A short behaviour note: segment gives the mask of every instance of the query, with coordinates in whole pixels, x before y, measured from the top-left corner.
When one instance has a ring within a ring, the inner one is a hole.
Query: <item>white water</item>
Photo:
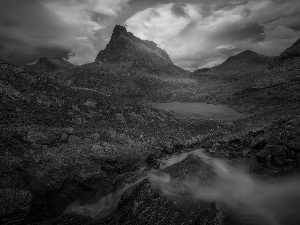
[[[120,189],[101,198],[95,203],[91,204],[80,205],[80,203],[76,202],[67,207],[67,208],[64,213],[66,214],[75,212],[75,213],[89,217],[96,218],[104,218],[107,216],[116,209],[123,193],[127,191],[130,188],[140,183],[147,178],[150,178],[147,176],[145,176],[141,178],[134,182],[129,184],[125,184],[125,186]]]
[[[85,216],[89,216],[95,218],[103,218],[107,216],[117,208],[119,200],[125,191],[147,179],[151,182],[151,187],[168,197],[186,201],[187,199],[194,200],[196,199],[209,202],[213,201],[217,202],[220,208],[224,211],[247,224],[268,225],[300,225],[300,177],[289,178],[273,180],[262,180],[254,177],[239,169],[232,167],[223,160],[211,158],[204,154],[202,150],[197,150],[188,153],[184,153],[180,155],[176,155],[168,159],[160,161],[162,169],[180,162],[187,158],[190,155],[195,155],[201,158],[202,162],[210,166],[216,175],[216,179],[213,183],[206,185],[202,185],[196,180],[192,180],[188,179],[184,180],[172,179],[171,175],[158,171],[150,172],[146,175],[133,183],[127,184],[122,188],[113,193],[107,195],[102,198],[93,204],[82,205],[75,203],[68,207],[65,213],[69,213],[74,212]]]

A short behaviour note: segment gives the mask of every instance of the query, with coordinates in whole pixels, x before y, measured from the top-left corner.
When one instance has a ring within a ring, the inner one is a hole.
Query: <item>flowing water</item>
[[[246,115],[238,112],[231,108],[225,106],[219,105],[210,104],[202,103],[188,103],[174,102],[170,102],[168,103],[151,103],[150,105],[155,108],[160,109],[170,110],[183,115],[190,117],[202,118],[211,119],[225,120],[232,119],[238,119],[246,116]]]
[[[73,204],[66,209],[65,213],[76,213],[95,218],[103,218],[107,216],[116,209],[123,193],[132,187],[139,184],[144,180],[149,180],[151,187],[169,198],[176,198],[177,201],[186,201],[187,198],[191,200],[198,200],[217,203],[220,209],[237,218],[245,224],[270,225],[300,225],[300,177],[296,176],[287,178],[269,179],[259,179],[251,175],[240,169],[231,166],[223,160],[209,157],[200,149],[191,152],[173,156],[167,159],[161,161],[161,170],[149,171],[145,171],[143,176],[136,181],[128,184],[118,190],[103,197],[93,204],[80,205],[78,202]],[[170,174],[160,171],[184,160],[191,155],[197,156],[202,160],[198,162],[204,163],[211,167],[216,177],[213,182],[204,185],[194,179],[187,178],[179,180],[171,178]]]

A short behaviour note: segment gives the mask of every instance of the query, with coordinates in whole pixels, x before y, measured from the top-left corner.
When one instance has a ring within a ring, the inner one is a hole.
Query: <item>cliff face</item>
[[[110,41],[104,50],[100,51],[96,58],[96,61],[109,62],[109,63],[124,62],[128,62],[137,63],[145,65],[155,65],[159,66],[164,65],[173,65],[173,63],[168,55],[164,50],[159,48],[154,42],[140,39],[136,37],[131,33],[127,32],[126,28],[119,25],[115,27]]]

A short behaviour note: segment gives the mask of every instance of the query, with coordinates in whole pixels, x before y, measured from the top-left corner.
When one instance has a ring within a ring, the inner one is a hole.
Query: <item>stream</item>
[[[223,209],[232,214],[247,224],[264,224],[269,225],[300,224],[300,177],[296,176],[284,178],[273,179],[269,178],[262,179],[248,173],[241,168],[237,168],[230,165],[225,160],[211,157],[204,152],[203,148],[186,153],[179,154],[160,160],[160,169],[156,170],[147,170],[139,171],[139,178],[130,183],[127,183],[115,191],[101,198],[92,204],[81,204],[77,201],[66,208],[65,213],[74,213],[98,219],[106,217],[116,209],[123,194],[131,188],[140,184],[143,180],[148,180],[152,189],[171,199],[176,199],[176,201],[199,200],[207,202],[216,202],[221,210]],[[173,178],[167,171],[167,169],[183,161],[190,156],[197,157],[207,166],[211,169],[214,178],[205,182],[187,175],[185,179]]]

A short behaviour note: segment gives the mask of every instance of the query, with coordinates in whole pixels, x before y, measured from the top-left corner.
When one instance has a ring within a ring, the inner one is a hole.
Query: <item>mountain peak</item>
[[[99,52],[95,60],[104,62],[113,63],[130,62],[142,67],[148,66],[149,67],[156,67],[160,65],[174,65],[166,51],[158,47],[157,44],[151,41],[143,40],[135,36],[131,33],[127,31],[125,27],[118,25],[116,25],[114,29],[110,40],[105,49]]]
[[[41,71],[46,72],[53,71],[61,69],[70,69],[75,67],[76,66],[63,59],[50,59],[46,57],[40,57],[36,62],[32,64],[26,65],[27,68],[30,68],[34,70],[35,71]]]
[[[50,60],[46,57],[42,57],[38,59],[34,64],[37,64],[50,62]]]
[[[239,63],[254,64],[264,64],[268,63],[271,59],[272,58],[255,52],[250,50],[245,50],[234,56],[229,57],[223,64],[228,64],[235,63],[233,64]]]
[[[204,69],[196,70],[195,73],[206,73],[215,72],[227,74],[232,73],[239,73],[237,72],[252,70],[252,68],[258,68],[267,67],[267,66],[273,59],[273,57],[266,56],[255,52],[250,50],[245,50],[234,56],[230,56],[226,61],[219,65],[209,69]]]
[[[259,54],[255,52],[250,50],[246,50],[244,51],[243,51],[235,56],[238,57],[247,57],[256,56]]]
[[[117,39],[126,38],[124,37],[131,39],[137,39],[137,37],[135,37],[132,33],[127,31],[127,30],[124,26],[118,25],[116,25],[113,30],[112,35],[110,40],[112,41],[116,41]]]
[[[113,35],[117,36],[121,34],[127,34],[128,33],[126,28],[120,25],[116,25],[114,28],[112,36],[115,36]]]

